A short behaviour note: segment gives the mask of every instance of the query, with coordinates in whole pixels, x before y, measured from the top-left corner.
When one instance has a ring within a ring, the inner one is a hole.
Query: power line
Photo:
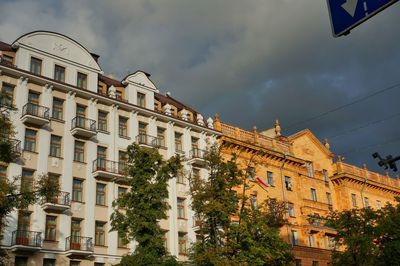
[[[361,129],[377,124],[400,116],[400,113],[396,113],[385,118],[369,122],[366,123],[366,124],[347,130],[341,132],[335,135],[327,137],[330,139],[334,139],[343,135],[345,135],[349,133],[351,133],[360,129]]]
[[[361,102],[378,95],[398,87],[400,86],[400,83],[397,83],[397,84],[384,88],[375,92],[354,100],[354,101],[348,103],[337,107],[312,117],[292,124],[287,127],[287,128],[291,128],[295,126],[299,125],[318,119],[329,114],[340,110]]]
[[[338,153],[341,154],[346,155],[351,154],[357,152],[358,152],[369,149],[382,146],[390,143],[394,143],[400,141],[400,137],[395,138],[391,139],[390,139],[384,142],[379,143],[371,145],[365,146],[360,147],[343,153]]]

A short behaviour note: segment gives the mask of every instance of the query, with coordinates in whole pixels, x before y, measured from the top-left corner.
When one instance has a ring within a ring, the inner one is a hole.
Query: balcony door
[[[71,221],[71,239],[70,248],[76,250],[80,250],[81,248],[81,220],[73,219]]]
[[[35,115],[35,116],[39,116],[39,102],[40,94],[29,91],[28,98],[28,103],[30,103],[30,105],[28,105],[28,114]]]
[[[105,172],[106,168],[107,149],[106,147],[98,146],[97,149],[97,166],[99,170],[104,170]]]
[[[76,109],[76,126],[78,127],[85,128],[85,123],[86,111],[86,107],[82,105],[77,104]]]
[[[20,211],[18,217],[18,221],[16,239],[16,244],[19,245],[29,245],[29,240],[30,220],[30,213],[26,212]]]

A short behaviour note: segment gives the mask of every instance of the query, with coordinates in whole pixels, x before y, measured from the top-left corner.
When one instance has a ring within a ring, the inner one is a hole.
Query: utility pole
[[[384,166],[386,170],[387,169],[390,167],[395,173],[398,169],[397,168],[396,161],[400,160],[400,156],[394,157],[394,159],[392,155],[388,155],[384,160],[379,154],[379,153],[376,152],[372,154],[373,158],[377,158],[379,159],[378,164],[380,167]]]

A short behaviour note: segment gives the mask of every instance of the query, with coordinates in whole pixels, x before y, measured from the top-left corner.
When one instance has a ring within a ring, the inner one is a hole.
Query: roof
[[[121,81],[116,80],[103,75],[98,74],[100,75],[98,77],[99,81],[105,82],[104,83],[108,86],[106,87],[113,86],[117,87],[121,87],[125,86],[121,83]]]
[[[168,95],[163,95],[159,93],[155,93],[155,98],[163,104],[169,103],[170,104],[174,106],[180,110],[185,109],[195,114],[199,113],[192,108],[184,104],[179,101]]]
[[[3,51],[14,51],[11,45],[7,43],[0,41],[0,50]]]

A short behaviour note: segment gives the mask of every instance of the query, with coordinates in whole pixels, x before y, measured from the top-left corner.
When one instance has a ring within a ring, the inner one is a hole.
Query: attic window
[[[146,107],[145,94],[138,92],[137,95],[137,105],[144,108]]]

